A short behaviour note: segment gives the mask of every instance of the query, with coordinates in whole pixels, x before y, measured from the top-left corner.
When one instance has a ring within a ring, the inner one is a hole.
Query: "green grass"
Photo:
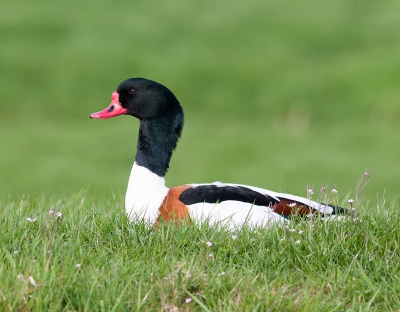
[[[288,227],[251,231],[245,228],[232,234],[206,225],[200,227],[184,225],[163,224],[155,228],[141,223],[129,224],[123,212],[121,197],[99,202],[89,191],[83,191],[73,197],[31,196],[11,196],[2,198],[1,227],[2,246],[0,256],[0,311],[161,311],[393,311],[400,307],[399,206],[382,203],[358,205],[356,219],[334,222],[323,222],[317,219],[309,221],[295,221]],[[30,223],[26,218],[38,219]],[[63,215],[59,218],[55,217],[58,212]]]

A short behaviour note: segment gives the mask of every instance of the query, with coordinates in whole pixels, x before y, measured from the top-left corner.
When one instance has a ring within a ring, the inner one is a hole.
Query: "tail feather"
[[[343,208],[339,206],[331,205],[327,205],[333,209],[332,215],[344,215],[349,214],[349,213],[348,209]]]

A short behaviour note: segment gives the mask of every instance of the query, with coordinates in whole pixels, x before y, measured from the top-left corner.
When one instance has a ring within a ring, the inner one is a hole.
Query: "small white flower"
[[[296,229],[290,229],[289,232],[294,233],[296,232]]]
[[[324,193],[326,191],[326,187],[324,184],[321,188],[321,192]]]
[[[53,210],[49,210],[49,212],[47,212],[51,215],[55,213],[54,212]]]
[[[76,268],[80,268],[81,266],[81,264],[79,262],[77,265],[76,263]]]
[[[192,298],[186,298],[185,301],[185,303],[190,303],[192,300]]]
[[[213,245],[213,243],[209,241],[207,242],[206,243],[208,247],[212,247]]]
[[[299,234],[303,234],[303,231],[301,230],[298,231]]]
[[[236,240],[237,236],[234,234],[231,236],[233,240]]]
[[[296,207],[297,204],[294,202],[287,205],[290,207]]]
[[[301,242],[302,241],[298,240],[294,243],[297,245],[299,245]]]
[[[338,192],[334,187],[331,191],[332,194],[337,194]]]
[[[32,263],[36,263],[36,259],[31,260],[34,262]]]
[[[307,192],[309,195],[313,195],[314,193],[313,189],[308,189]]]
[[[213,254],[211,253],[207,256],[211,259],[213,258]]]
[[[352,206],[351,211],[356,211],[356,209],[357,208],[353,207]]]
[[[61,212],[57,212],[56,214],[56,218],[61,218],[62,217],[62,213]]]
[[[350,199],[347,201],[351,204],[354,203],[354,199]]]
[[[33,219],[28,217],[27,220],[29,222],[36,222],[37,220],[37,218],[35,218]]]
[[[221,272],[221,273],[217,275],[219,276],[221,276],[225,275],[225,272]]]
[[[14,254],[18,254],[19,252],[19,250],[15,250],[14,253]]]
[[[32,276],[29,276],[28,278],[32,286],[37,287],[37,284],[35,280]]]
[[[370,176],[370,172],[366,170],[365,169],[363,176],[365,177],[369,177]]]
[[[280,241],[280,242],[284,242],[285,238],[281,238]]]

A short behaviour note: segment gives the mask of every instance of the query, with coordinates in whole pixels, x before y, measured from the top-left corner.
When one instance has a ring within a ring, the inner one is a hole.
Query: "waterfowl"
[[[178,100],[170,90],[157,82],[141,78],[133,78],[123,81],[112,95],[111,104],[104,110],[91,114],[90,118],[105,119],[122,115],[130,115],[140,119],[140,126],[137,144],[137,151],[129,179],[125,201],[126,214],[131,221],[141,219],[154,223],[165,221],[194,220],[201,223],[205,220],[211,224],[218,224],[232,228],[246,224],[250,226],[266,226],[270,224],[283,222],[293,215],[303,216],[313,214],[325,216],[344,213],[343,208],[323,204],[298,196],[280,193],[252,186],[217,182],[201,184],[187,184],[170,188],[166,187],[164,177],[169,167],[170,160],[173,152],[181,135],[184,123],[184,115],[183,110]]]

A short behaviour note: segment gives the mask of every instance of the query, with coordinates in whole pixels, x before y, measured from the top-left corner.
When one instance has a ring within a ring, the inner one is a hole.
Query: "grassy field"
[[[0,212],[2,241],[0,279],[0,310],[132,310],[136,309],[161,310],[256,310],[387,310],[399,308],[398,245],[400,178],[400,36],[399,1],[260,1],[181,1],[156,3],[141,1],[23,1],[0,3]],[[105,121],[89,120],[89,114],[106,107],[119,82],[130,77],[144,77],[163,83],[175,93],[185,110],[186,124],[166,178],[167,185],[220,181],[246,184],[305,196],[307,185],[314,186],[316,194],[323,184],[338,189],[338,201],[347,206],[347,198],[355,198],[357,181],[366,168],[371,171],[371,180],[363,192],[366,200],[360,211],[360,221],[327,224],[302,222],[295,224],[296,234],[283,229],[238,233],[234,241],[229,234],[209,228],[163,226],[151,231],[142,224],[128,225],[121,206],[135,152],[138,121],[124,116]],[[213,241],[213,248],[207,247],[206,241]],[[62,218],[54,217],[60,210]]]
[[[397,205],[358,205],[356,216],[343,221],[325,222],[318,220],[293,222],[289,226],[251,231],[245,229],[235,232],[218,231],[205,225],[200,227],[181,225],[163,224],[156,228],[149,227],[142,223],[129,224],[122,210],[123,198],[119,197],[99,202],[87,190],[69,198],[53,198],[46,196],[14,197],[2,198],[1,206],[8,218],[3,218],[0,233],[2,240],[0,271],[0,311],[263,311],[398,311],[400,304],[400,281],[399,236],[400,218]]]

